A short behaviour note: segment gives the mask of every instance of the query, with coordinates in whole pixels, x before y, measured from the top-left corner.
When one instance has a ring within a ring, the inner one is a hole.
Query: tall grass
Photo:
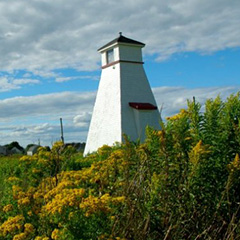
[[[6,195],[6,182],[9,177],[17,174],[18,170],[19,160],[21,156],[22,155],[12,155],[10,156],[0,156],[0,201],[1,201],[3,196]]]

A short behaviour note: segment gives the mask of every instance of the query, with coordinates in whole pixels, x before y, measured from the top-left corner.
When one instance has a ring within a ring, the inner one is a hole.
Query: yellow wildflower
[[[18,200],[18,206],[26,206],[30,204],[30,199],[27,197],[25,197]]]
[[[24,232],[29,233],[33,233],[35,230],[33,225],[29,223],[26,223],[24,226]]]
[[[38,236],[37,237],[36,236],[34,240],[42,240],[42,237]]]
[[[13,197],[16,198],[19,192],[22,192],[22,188],[21,187],[17,185],[13,185],[12,188],[13,193]]]
[[[104,194],[103,196],[99,197],[95,197],[91,195],[81,201],[80,208],[84,209],[86,211],[85,214],[87,217],[97,212],[108,212],[112,209],[108,206],[111,204],[115,204],[123,202],[125,199],[125,197],[124,196],[118,197],[112,197],[108,194]]]
[[[13,210],[13,205],[11,204],[9,204],[5,206],[4,205],[3,210],[5,212],[9,212]]]
[[[32,216],[33,214],[33,212],[31,210],[27,212],[28,216]]]
[[[104,156],[105,154],[109,154],[110,153],[112,148],[111,147],[107,145],[104,145],[100,148],[99,148],[97,152],[100,156]]]
[[[44,206],[44,210],[51,214],[53,214],[57,213],[61,214],[63,210],[63,208],[68,207],[78,207],[84,194],[85,190],[83,189],[63,189],[61,192],[61,193],[56,194],[54,198],[49,202],[48,202],[46,206]]]
[[[10,182],[21,182],[21,179],[18,178],[14,176],[13,177],[9,177],[7,180]]]
[[[32,163],[35,159],[33,156],[25,156],[21,157],[19,161],[20,161],[20,164],[23,163],[28,165]]]
[[[181,109],[179,113],[170,117],[168,117],[165,119],[173,121],[181,119],[185,117],[185,115],[186,117],[188,113],[185,109]]]
[[[233,167],[237,169],[238,168],[240,167],[239,154],[237,153],[233,162],[232,163]]]
[[[189,154],[190,161],[195,165],[198,163],[202,154],[209,153],[209,151],[207,151],[205,146],[203,146],[202,141],[201,139],[192,149],[190,153]]]
[[[54,230],[51,235],[51,238],[55,240],[57,240],[59,238],[60,234],[60,230],[58,229],[54,229]]]
[[[124,202],[126,198],[124,197],[126,196],[118,196],[120,197],[116,197],[112,198],[112,202],[115,203],[119,203]]]
[[[36,236],[34,240],[50,240],[48,239],[50,238],[46,237],[37,236],[37,238]]]
[[[230,167],[231,172],[234,172],[234,170],[240,170],[240,162],[239,155],[238,152],[235,156],[234,160],[229,164],[228,165],[229,169]]]
[[[41,172],[41,170],[34,168],[32,169],[32,173],[36,174]]]
[[[4,237],[5,236],[10,233],[13,233],[22,229],[23,225],[23,223],[25,219],[22,215],[18,215],[14,217],[9,217],[0,227],[0,233],[2,233]]]
[[[13,237],[13,240],[25,240],[27,238],[27,234],[25,233],[21,233],[16,235]]]

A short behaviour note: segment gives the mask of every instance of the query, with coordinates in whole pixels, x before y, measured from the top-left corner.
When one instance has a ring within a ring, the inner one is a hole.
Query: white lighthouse
[[[143,141],[145,137],[145,129],[147,125],[159,129],[160,115],[152,92],[143,67],[142,54],[142,49],[146,44],[124,37],[120,32],[120,36],[97,50],[101,53],[102,65],[102,72],[91,121],[88,134],[84,155],[95,151],[104,144],[112,146],[116,142],[123,142],[123,134],[126,134],[131,140],[135,141],[139,139]]]

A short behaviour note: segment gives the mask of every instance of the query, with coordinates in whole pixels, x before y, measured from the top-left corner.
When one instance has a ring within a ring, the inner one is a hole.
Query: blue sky
[[[240,0],[171,0],[167,1],[163,0],[124,0],[120,1],[92,0],[87,1],[71,0],[67,1],[59,0],[54,1],[38,0],[31,1],[17,0],[4,1],[0,0],[0,14],[1,18],[0,37],[0,146],[13,141],[17,141],[24,146],[30,143],[37,143],[39,138],[43,145],[49,145],[60,138],[59,118],[63,117],[65,140],[69,142],[75,141],[82,142],[86,140],[90,120],[101,73],[100,64],[100,56],[97,49],[118,36],[118,32],[122,31],[124,36],[146,43],[143,51],[144,67],[159,107],[163,106],[162,118],[176,113],[181,108],[186,107],[186,100],[195,96],[197,100],[203,104],[207,98],[213,98],[220,94],[224,100],[230,94],[240,90]]]
[[[220,86],[239,85],[240,81],[240,48],[234,48],[215,52],[210,54],[189,53],[189,52],[174,55],[169,59],[163,62],[155,62],[153,58],[148,58],[145,62],[145,68],[148,74],[148,77],[151,82],[152,87],[167,86],[181,86],[189,88],[203,87]]]

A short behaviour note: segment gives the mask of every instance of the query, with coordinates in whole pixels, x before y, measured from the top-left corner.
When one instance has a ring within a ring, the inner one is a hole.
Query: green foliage
[[[18,142],[14,141],[15,142],[11,142],[10,144],[5,145],[5,147],[9,150],[10,150],[15,147],[23,152],[24,152],[24,148],[21,146],[20,146]]]
[[[202,106],[194,100],[188,102],[188,108],[167,119],[166,123],[162,122],[160,131],[147,127],[146,132],[146,141],[142,143],[132,143],[126,136],[124,144],[113,147],[104,146],[95,153],[91,154],[84,158],[71,147],[64,148],[61,143],[56,143],[51,150],[41,148],[33,157],[25,156],[20,159],[12,159],[7,162],[1,161],[0,180],[4,183],[1,187],[0,218],[0,239],[27,240],[67,239],[72,240],[89,239],[134,239],[138,240],[171,239],[181,240],[192,239],[221,240],[240,239],[240,194],[240,129],[239,125],[240,109],[240,94],[232,95],[224,102],[219,97],[207,100],[204,111],[201,112]]]
[[[0,199],[1,203],[6,201],[4,200],[7,199],[8,199],[8,194],[9,190],[7,182],[6,184],[6,179],[7,179],[14,174],[15,175],[17,175],[19,170],[18,166],[19,160],[19,156],[1,156],[0,159]]]

